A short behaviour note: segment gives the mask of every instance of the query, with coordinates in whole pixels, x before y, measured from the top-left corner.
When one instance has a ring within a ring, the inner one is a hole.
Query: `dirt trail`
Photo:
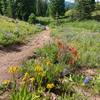
[[[50,31],[48,30],[46,30],[37,35],[26,44],[21,46],[22,45],[18,46],[14,46],[13,49],[7,50],[3,49],[5,50],[0,50],[0,84],[3,80],[8,79],[12,77],[8,74],[7,69],[8,67],[13,65],[20,64],[24,61],[33,56],[35,48],[42,47],[42,46],[50,41]]]

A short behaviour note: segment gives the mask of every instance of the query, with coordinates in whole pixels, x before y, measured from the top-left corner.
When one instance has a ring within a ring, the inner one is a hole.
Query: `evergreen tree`
[[[14,0],[9,0],[7,3],[7,16],[12,17],[13,17],[13,13],[15,12],[13,12],[14,6]]]
[[[2,0],[0,0],[0,14],[4,14],[2,12]]]
[[[16,0],[14,7],[15,9],[15,16],[19,18],[24,20],[28,20],[28,16],[29,17],[31,13],[34,13],[34,2],[35,4],[34,0]]]
[[[65,0],[50,0],[50,13],[53,18],[55,18],[57,15],[58,17],[64,15],[65,9]]]
[[[36,15],[39,16],[41,15],[41,10],[42,6],[41,8],[42,4],[41,0],[36,0]]]
[[[45,16],[47,11],[48,0],[0,0],[0,13],[3,15],[7,15],[5,16],[16,18],[16,17],[23,20],[28,20],[28,17],[32,14],[30,13],[35,13],[33,14],[40,16]]]
[[[45,16],[46,15],[47,7],[48,3],[47,5],[48,1],[49,0],[36,0],[36,15],[39,16]]]
[[[41,11],[42,9],[42,14],[40,15],[45,16],[46,16],[47,11],[48,7],[48,0],[42,0],[42,7]]]
[[[77,5],[76,8],[79,14],[78,18],[79,16],[79,19],[89,19],[91,17],[91,13],[95,8],[95,0],[76,0]]]
[[[1,6],[2,12],[3,15],[7,15],[7,0],[1,0],[1,4],[2,8]]]

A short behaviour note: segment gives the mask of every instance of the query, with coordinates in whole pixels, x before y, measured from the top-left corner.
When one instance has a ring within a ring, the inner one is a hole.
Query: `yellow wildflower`
[[[33,77],[31,77],[30,80],[32,82],[36,79]]]
[[[20,85],[25,85],[25,81],[22,81],[21,83],[20,81]]]
[[[9,85],[10,81],[11,80],[5,80],[1,83],[4,85]]]
[[[42,72],[43,70],[41,66],[40,65],[36,65],[38,66],[35,66],[35,71],[38,72]]]
[[[49,60],[47,60],[46,63],[47,66],[50,66],[51,65],[51,61]]]
[[[47,85],[47,89],[52,89],[54,86],[54,84],[52,83],[48,84]]]
[[[39,72],[38,74],[39,76],[44,77],[44,73],[43,72]]]
[[[19,68],[18,66],[12,66],[8,68],[8,72],[13,74],[18,72]]]
[[[26,72],[23,78],[21,79],[24,81],[25,81],[30,77],[29,73]]]
[[[28,72],[26,72],[24,76],[28,78],[30,77],[28,76],[30,76]]]

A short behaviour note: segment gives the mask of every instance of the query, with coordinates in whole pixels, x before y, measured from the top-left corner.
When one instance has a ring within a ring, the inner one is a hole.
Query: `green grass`
[[[13,89],[13,85],[16,79],[14,77],[14,80],[10,83],[12,83],[11,92],[12,90],[13,94],[11,94],[11,100],[21,100],[25,98],[28,98],[25,100],[41,100],[45,99],[46,100],[50,100],[51,94],[51,93],[55,93],[57,96],[58,94],[57,99],[60,100],[87,100],[87,97],[85,97],[80,93],[76,91],[75,92],[75,87],[80,87],[84,89],[90,90],[93,95],[98,94],[100,94],[100,75],[95,75],[88,85],[83,86],[83,82],[86,76],[82,74],[76,73],[72,73],[71,70],[77,68],[75,67],[81,66],[98,67],[100,66],[100,23],[96,21],[92,20],[82,21],[78,22],[78,21],[73,22],[68,19],[60,19],[59,26],[57,24],[53,19],[49,18],[45,18],[39,17],[38,20],[43,24],[48,25],[51,29],[52,33],[51,34],[53,38],[60,38],[63,42],[64,46],[68,45],[77,48],[79,59],[76,60],[75,59],[76,59],[73,54],[67,47],[62,49],[62,46],[60,46],[56,43],[50,44],[44,47],[45,48],[37,49],[36,51],[36,55],[32,59],[25,62],[20,68],[21,68],[18,74],[19,74],[20,78],[20,84],[18,88]],[[10,20],[9,18],[11,24],[4,22],[2,23],[7,23],[1,28],[2,30],[4,26],[6,26],[7,31],[2,32],[1,37],[3,37],[3,34],[6,32],[9,32],[10,27],[9,29],[6,25],[10,25],[13,34],[15,34],[14,41],[16,37],[16,36],[22,38],[23,34],[28,33],[24,36],[29,36],[31,32],[31,28],[32,28],[34,34],[34,30],[35,26],[21,21],[18,22],[21,23],[20,29],[21,29],[18,33],[21,33],[18,35],[15,30],[16,26],[17,25],[13,23],[11,18]],[[49,83],[53,83],[55,86],[50,89],[46,88]],[[70,65],[69,61],[74,59],[75,61],[75,63]],[[35,81],[31,82],[29,78],[35,78]],[[8,21],[8,17],[3,19]],[[24,27],[21,30],[22,25]],[[26,75],[27,72],[30,75]],[[25,79],[23,81],[23,78],[27,78]],[[30,30],[27,31],[27,29],[30,29]],[[68,70],[66,72],[65,68],[66,69]],[[68,71],[69,72],[71,73],[69,75]],[[65,74],[68,73],[68,76]],[[26,26],[27,24],[27,28],[25,28]],[[21,24],[23,23],[24,25]]]
[[[90,20],[76,21],[72,21],[68,18],[64,18],[57,20],[59,21],[58,25],[57,22],[55,20],[49,17],[40,17],[36,18],[38,19],[40,23],[47,25],[49,25],[49,27],[54,28],[58,27],[57,26],[57,25],[61,27],[60,29],[65,27],[74,28],[72,27],[79,29],[80,30],[84,30],[92,32],[99,32],[100,34],[100,22],[94,20]]]
[[[55,44],[51,44],[47,45],[43,48],[37,49],[36,52],[36,56],[35,60],[34,58],[25,62],[20,69],[19,73],[21,77],[20,78],[20,82],[24,82],[25,84],[22,85],[20,84],[17,90],[18,91],[13,92],[13,94],[11,94],[11,100],[24,100],[24,98],[28,98],[25,100],[50,100],[51,96],[52,97],[51,93],[53,93],[57,96],[57,100],[80,100],[82,95],[83,100],[85,100],[84,96],[81,94],[76,92],[73,87],[74,85],[70,78],[72,77],[66,77],[66,80],[65,78],[65,74],[64,70],[68,70],[69,72],[69,68],[71,69],[73,65],[75,68],[75,63],[70,65],[68,61],[67,63],[67,59],[69,61],[71,59],[73,59],[73,55],[71,51],[67,49],[67,51],[66,52],[64,48],[64,51],[60,52],[62,49],[63,48],[59,48],[56,43]],[[48,84],[54,84],[54,86],[50,88],[49,86],[48,88]],[[33,82],[31,81],[30,80],[31,77],[34,77],[35,80]],[[70,54],[70,59],[69,58],[69,52]],[[28,75],[25,74],[27,71]],[[61,55],[56,55],[59,54]],[[77,98],[79,97],[80,99]],[[65,60],[62,60],[63,59]]]
[[[81,22],[78,21],[66,23],[66,26],[78,28],[90,31],[95,32],[100,32],[100,22],[98,22],[94,20],[86,20],[84,21],[79,21]]]
[[[96,95],[100,94],[100,90],[99,86],[100,82],[100,75],[97,75],[93,76],[91,81],[89,81],[89,83],[85,85],[83,85],[84,80],[86,76],[81,73],[75,72],[75,71],[68,74],[66,73],[66,77],[64,74],[63,78],[61,73],[64,73],[64,70],[67,69],[69,70],[69,66],[71,70],[72,68],[72,64],[70,67],[68,63],[64,63],[64,61],[60,61],[63,57],[64,56],[60,56],[60,60],[59,61],[58,58],[55,58],[56,53],[59,52],[60,52],[58,48],[57,50],[57,45],[53,44],[50,45],[48,45],[41,49],[37,49],[36,52],[35,58],[31,59],[27,61],[20,67],[19,76],[21,76],[19,80],[20,80],[20,83],[18,88],[16,86],[15,90],[12,88],[11,100],[20,100],[24,99],[29,100],[44,100],[42,99],[48,100],[52,97],[51,93],[53,93],[57,96],[57,100],[88,100],[88,97],[81,93],[84,93],[76,90],[79,89],[81,89],[86,91],[88,90],[90,94]],[[54,87],[50,89],[47,88],[47,84],[49,83],[53,83],[54,85]],[[66,57],[69,58],[68,53],[64,51],[64,55],[67,54]],[[33,76],[35,80],[34,81],[30,81],[30,77],[31,79]],[[12,82],[12,86],[13,86],[14,82],[13,84],[14,79]],[[76,66],[74,65],[73,67],[75,68]],[[28,73],[28,75],[25,74]],[[17,91],[14,91],[16,90],[17,88]],[[62,52],[61,55],[63,54]],[[57,61],[59,62],[54,62]],[[49,63],[47,62],[50,61]],[[8,86],[7,88],[9,88]]]
[[[79,21],[74,22],[70,22],[63,24],[59,26],[56,26],[52,28],[52,35],[53,37],[62,39],[66,44],[69,44],[75,46],[78,50],[80,58],[79,65],[82,66],[96,67],[98,66],[99,68],[100,64],[100,55],[99,57],[100,51],[100,23],[93,20],[88,20],[90,21],[85,21],[77,22]]]
[[[26,38],[40,31],[40,29],[36,26],[32,24],[32,25],[26,22],[22,21],[16,20],[2,16],[0,16],[0,45],[7,46],[17,43],[23,42]]]

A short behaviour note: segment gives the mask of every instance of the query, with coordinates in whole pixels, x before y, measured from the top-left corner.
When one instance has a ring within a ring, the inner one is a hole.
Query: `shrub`
[[[28,19],[28,22],[31,24],[36,22],[36,17],[34,13],[31,13],[31,14]]]
[[[66,17],[70,17],[72,20],[76,20],[79,12],[77,10],[73,9],[66,11],[65,15]]]
[[[92,12],[91,15],[93,19],[100,21],[100,10],[96,10]]]

